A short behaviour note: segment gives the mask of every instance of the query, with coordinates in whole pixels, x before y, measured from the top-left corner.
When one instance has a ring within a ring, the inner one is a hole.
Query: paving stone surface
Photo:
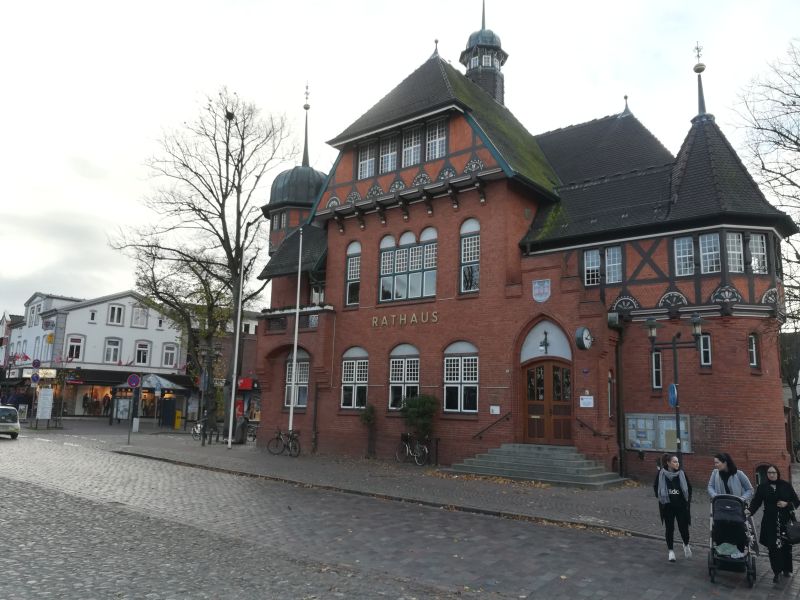
[[[434,598],[443,597],[562,598],[799,598],[800,575],[774,586],[764,557],[759,559],[759,578],[753,591],[747,588],[743,574],[721,573],[716,584],[709,583],[706,566],[707,517],[694,518],[695,558],[668,564],[651,488],[638,486],[600,492],[526,486],[504,482],[438,476],[435,470],[378,461],[315,456],[275,457],[254,446],[202,446],[183,433],[133,433],[130,446],[123,425],[67,420],[64,430],[24,430],[17,442],[0,438],[0,503],[14,510],[0,519],[15,532],[15,541],[6,545],[3,560],[17,596],[0,593],[2,598],[215,598],[213,582],[230,572],[228,598],[284,597],[291,598]],[[637,536],[603,534],[601,527],[638,532]],[[560,526],[537,524],[537,519],[564,523]],[[600,528],[579,528],[586,523]],[[498,512],[510,518],[491,517]]]

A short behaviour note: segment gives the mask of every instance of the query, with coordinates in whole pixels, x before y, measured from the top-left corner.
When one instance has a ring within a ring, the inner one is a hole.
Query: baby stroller
[[[756,580],[756,567],[755,556],[758,552],[758,548],[752,518],[745,515],[745,502],[737,496],[720,494],[711,499],[710,530],[710,547],[708,557],[708,569],[710,581],[714,582],[718,570],[745,572],[748,586],[752,587]],[[737,540],[746,540],[743,553],[737,549]]]

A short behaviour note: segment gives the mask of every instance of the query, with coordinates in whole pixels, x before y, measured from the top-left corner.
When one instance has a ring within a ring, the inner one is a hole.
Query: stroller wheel
[[[746,580],[748,585],[748,587],[752,588],[754,586],[755,578],[749,571],[746,576]],[[713,583],[713,578],[712,581]]]
[[[715,583],[716,569],[712,568],[708,569],[710,581],[711,583]]]

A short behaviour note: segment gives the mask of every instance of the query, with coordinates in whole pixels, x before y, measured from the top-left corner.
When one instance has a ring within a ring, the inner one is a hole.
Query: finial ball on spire
[[[693,68],[694,72],[698,74],[703,73],[706,67],[704,63],[698,62]]]

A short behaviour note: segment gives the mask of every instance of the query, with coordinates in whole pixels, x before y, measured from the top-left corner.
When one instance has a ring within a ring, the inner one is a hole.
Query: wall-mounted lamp
[[[539,347],[539,351],[546,354],[548,350],[548,348],[550,344],[548,340],[548,332],[544,330],[544,334],[542,339],[540,342]]]

